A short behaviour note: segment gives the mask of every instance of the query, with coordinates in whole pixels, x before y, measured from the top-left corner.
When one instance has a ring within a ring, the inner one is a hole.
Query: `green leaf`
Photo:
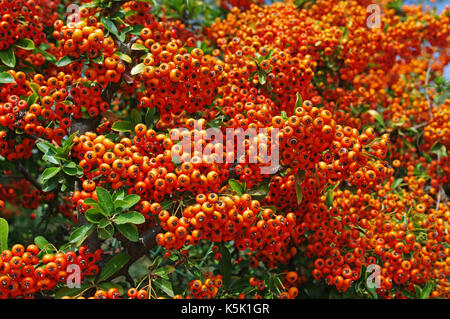
[[[114,233],[114,226],[109,222],[103,227],[99,227],[101,223],[102,225],[106,222],[103,221],[106,219],[102,219],[98,224],[97,231],[99,239],[104,240],[108,239],[113,237]]]
[[[102,282],[108,279],[118,271],[124,267],[131,258],[127,253],[120,253],[111,258],[109,262],[105,265],[100,274],[99,278],[99,282]]]
[[[133,242],[137,242],[139,238],[137,227],[133,224],[128,224],[116,224],[116,226],[120,233],[124,236],[129,240]]]
[[[134,224],[141,224],[145,222],[145,217],[141,214],[137,212],[133,211],[134,212],[130,212],[124,213],[120,215],[114,219],[114,223],[117,225],[125,224],[129,223]]]
[[[296,94],[296,99],[295,108],[300,107],[303,105],[303,100],[301,95],[298,91]]]
[[[166,200],[168,201],[163,201],[161,204],[161,210],[169,210],[173,207],[174,203],[174,201]]]
[[[159,278],[154,281],[155,286],[162,290],[165,293],[170,297],[174,297],[174,294],[172,284],[170,281],[170,280],[163,278]]]
[[[139,195],[133,194],[128,195],[120,201],[120,207],[124,210],[128,209],[135,205],[140,201],[141,197]],[[116,202],[115,204],[115,208],[119,208],[117,207],[116,206]]]
[[[378,112],[374,110],[368,110],[367,113],[368,113],[375,118],[378,123],[383,127],[385,127],[385,125],[382,115]]]
[[[53,177],[55,178],[46,179],[48,180],[43,181],[42,186],[42,190],[45,192],[49,192],[55,189],[58,185],[58,177]]]
[[[301,185],[303,181],[305,176],[305,172],[302,170],[298,170],[297,174],[295,176],[295,184],[296,194],[297,204],[300,205],[303,199],[302,188],[301,190]]]
[[[68,56],[64,56],[64,57],[58,60],[55,64],[58,67],[63,67],[68,65],[74,62],[76,60]]]
[[[148,127],[153,127],[153,122],[154,116],[156,112],[156,107],[152,107],[154,108],[148,108],[145,117],[145,123],[147,126]]]
[[[6,72],[0,72],[0,84],[4,84],[11,83],[15,82],[15,81],[14,77],[10,74]]]
[[[139,43],[133,43],[131,47],[131,50],[148,50],[145,46]]]
[[[119,38],[119,35],[118,30],[114,22],[107,18],[103,17],[102,17],[100,21],[104,25],[107,30],[118,38]]]
[[[36,103],[36,101],[37,101],[39,97],[36,93],[32,93],[29,97],[28,95],[27,102],[27,104],[30,105]]]
[[[74,162],[69,162],[65,164],[64,164],[62,168],[64,173],[71,176],[75,176],[77,175],[79,176],[83,174],[83,169],[78,165]]]
[[[132,123],[129,121],[119,121],[114,123],[113,124],[111,128],[111,129],[118,132],[131,132],[133,128]]]
[[[0,51],[0,59],[5,65],[9,67],[14,68],[16,63],[16,58],[14,52],[14,50],[12,46],[11,45],[8,49]]]
[[[99,205],[98,201],[95,200],[91,198],[87,198],[83,200],[84,204],[91,206],[93,208],[100,209],[100,205]]]
[[[88,209],[85,213],[85,219],[92,223],[97,224],[104,218],[104,216],[98,209],[92,208],[90,209]]]
[[[174,266],[168,265],[167,266],[161,267],[157,269],[154,273],[159,276],[163,277],[168,275],[175,271],[176,268]]]
[[[392,183],[391,188],[392,191],[396,189],[403,181],[403,178],[398,178]]]
[[[223,277],[223,282],[225,287],[227,287],[230,285],[231,281],[232,268],[231,255],[228,249],[225,245],[226,244],[220,244],[219,247],[219,253],[221,253],[222,257],[219,262],[219,270]]]
[[[229,185],[232,189],[233,190],[240,196],[243,194],[243,187],[238,181],[234,179],[230,179],[229,181]]]
[[[95,224],[88,224],[80,227],[74,231],[71,235],[69,239],[69,243],[74,244],[78,247],[79,246],[83,243],[86,238],[93,232],[95,228]]]
[[[55,154],[50,155],[50,153],[49,155],[48,153],[43,156],[42,157],[43,160],[48,162],[52,164],[59,165],[61,164],[59,160],[60,159],[58,159],[54,156]]]
[[[260,84],[263,85],[266,83],[267,79],[267,74],[264,72],[259,71],[258,74],[258,79]]]
[[[100,228],[104,228],[108,226],[109,225],[111,225],[111,221],[107,220],[109,219],[104,218],[102,219],[101,219],[97,226]]]
[[[8,249],[8,237],[9,227],[8,223],[4,218],[0,218],[0,251],[3,251]]]
[[[426,285],[423,288],[421,292],[420,297],[422,299],[428,299],[432,291],[433,287],[433,283],[432,281],[428,281]]]
[[[51,54],[44,50],[38,48],[37,50],[36,48],[36,51],[43,55],[46,61],[50,62],[51,63],[55,63],[57,60],[55,56]]]
[[[35,236],[34,243],[40,248],[38,249],[43,250],[47,252],[50,252],[55,250],[55,247],[47,241],[47,239],[42,236],[37,236],[36,238]]]
[[[122,60],[129,64],[132,63],[132,60],[130,56],[121,52],[116,52],[115,54]]]
[[[56,152],[56,150],[55,146],[48,142],[44,141],[40,142],[39,141],[36,145],[39,150],[45,154],[48,153],[49,150]]]
[[[250,189],[246,192],[252,196],[252,198],[259,200],[264,198],[268,195],[269,191],[269,187],[267,183],[261,183],[257,188],[253,189]]]
[[[338,187],[339,183],[339,182],[334,185],[330,185],[325,189],[324,193],[326,197],[325,204],[329,207],[331,207],[333,205],[334,195],[334,190]]]
[[[61,168],[59,167],[50,167],[46,169],[45,170],[41,177],[41,181],[43,182],[50,179],[60,172]]]
[[[103,56],[102,52],[99,51],[97,56],[94,58],[90,60],[92,62],[98,64],[102,64],[104,60],[104,56]]]
[[[29,39],[25,38],[21,38],[16,41],[15,46],[25,50],[33,50],[35,49],[35,45],[33,41]]]
[[[114,205],[111,194],[105,189],[101,187],[97,187],[96,190],[97,197],[98,201],[100,207],[107,216],[110,216],[111,214],[114,210]]]
[[[132,123],[133,126],[138,125],[136,124],[142,123],[142,115],[140,111],[136,109],[133,109],[131,112],[130,116]]]
[[[134,66],[130,72],[131,76],[139,74],[143,71],[146,66],[142,63],[140,63],[135,66]]]

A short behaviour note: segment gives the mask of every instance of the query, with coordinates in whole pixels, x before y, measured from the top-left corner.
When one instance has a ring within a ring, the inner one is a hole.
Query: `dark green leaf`
[[[100,21],[102,22],[106,29],[118,38],[119,38],[119,35],[118,30],[114,22],[107,18],[103,17],[102,17]]]
[[[89,209],[85,212],[85,216],[86,220],[92,223],[97,224],[104,218],[104,216],[98,209],[92,208],[90,209]]]
[[[33,50],[35,49],[35,45],[33,41],[29,39],[23,38],[21,38],[16,41],[15,46],[16,46],[22,49],[27,50]]]
[[[74,62],[76,60],[68,56],[64,56],[64,57],[58,60],[55,64],[58,67],[63,67],[68,65]]]
[[[105,265],[100,274],[99,278],[99,282],[102,282],[108,279],[118,271],[125,265],[127,264],[131,257],[126,253],[120,253],[111,258],[111,260]]]
[[[138,232],[137,227],[133,224],[116,224],[116,226],[120,233],[124,236],[129,240],[133,242],[137,242],[138,240]]]
[[[5,65],[9,67],[14,68],[16,63],[16,58],[14,52],[14,50],[12,46],[11,45],[8,49],[0,51],[0,59]]]
[[[89,235],[94,231],[95,227],[96,226],[92,224],[88,224],[80,227],[74,231],[71,235],[69,239],[70,244],[75,244],[76,246],[80,246]]]
[[[238,195],[242,195],[243,193],[243,188],[241,184],[236,180],[234,179],[230,179],[228,183],[229,185]]]

